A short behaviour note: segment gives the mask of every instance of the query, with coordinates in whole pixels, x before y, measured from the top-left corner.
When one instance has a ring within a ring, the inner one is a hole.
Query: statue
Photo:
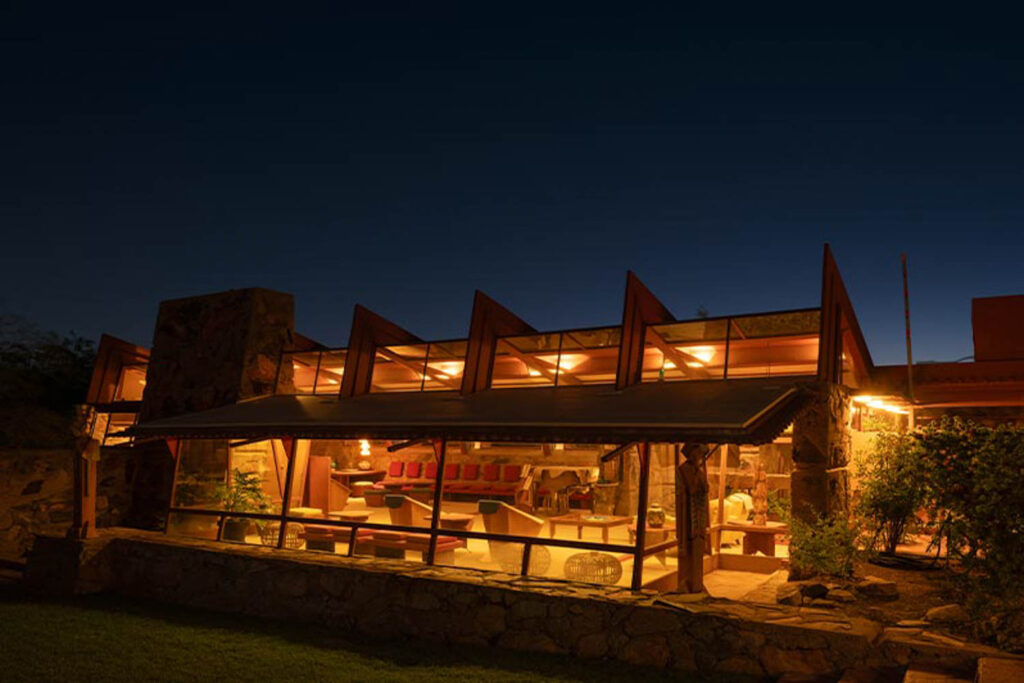
[[[100,453],[100,445],[94,434],[96,415],[95,409],[90,405],[76,405],[71,427],[74,444],[73,465],[74,487],[74,508],[72,525],[67,534],[68,538],[90,538],[96,536],[96,483]]]
[[[709,488],[705,463],[712,450],[707,444],[686,444],[681,448],[685,460],[677,467],[676,486],[677,536],[679,552],[679,589],[692,593],[703,592],[703,558],[708,542],[708,522]]]

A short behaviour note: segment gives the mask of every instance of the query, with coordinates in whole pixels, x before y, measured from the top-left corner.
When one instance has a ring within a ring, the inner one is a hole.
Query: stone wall
[[[814,608],[741,603],[673,594],[635,593],[619,588],[531,578],[467,569],[441,568],[397,562],[210,542],[118,528],[86,541],[40,537],[35,545],[26,576],[29,587],[54,592],[112,591],[123,595],[227,612],[312,623],[384,639],[412,638],[625,661],[635,665],[703,672],[778,676],[785,673],[834,674],[851,667],[904,665],[913,662],[968,668],[979,654],[991,654],[988,648],[953,649],[942,644],[915,642],[868,621]]]
[[[161,302],[148,369],[140,422],[236,403],[241,400],[273,392],[278,360],[282,350],[294,345],[293,298],[288,294],[254,288]]]
[[[11,559],[22,557],[32,544],[34,533],[52,533],[63,534],[71,524],[73,512],[73,452],[69,449],[0,451],[0,557]],[[97,486],[97,523],[102,526],[121,525],[130,500],[131,463],[123,451],[114,451],[112,455],[105,452],[100,462]]]
[[[792,514],[812,523],[816,516],[826,516],[847,510],[849,503],[849,477],[848,468],[851,451],[850,391],[838,385],[820,384],[807,390],[813,392],[813,397],[795,419],[793,431],[793,471],[791,477]]]

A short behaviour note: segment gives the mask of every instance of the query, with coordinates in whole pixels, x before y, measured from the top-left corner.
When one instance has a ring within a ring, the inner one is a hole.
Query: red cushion
[[[406,473],[408,478],[419,478],[421,474],[422,467],[422,463],[418,462],[409,462],[406,468]]]
[[[459,472],[460,466],[457,464],[446,464],[444,470],[444,480],[454,480],[459,478]]]
[[[405,463],[401,461],[392,461],[389,466],[388,473],[389,477],[398,477],[402,476],[403,471]]]
[[[483,480],[492,482],[499,480],[499,466],[494,464],[485,464],[482,469],[483,476]]]
[[[462,465],[462,480],[476,480],[479,474],[479,465],[475,463]]]
[[[522,467],[519,465],[506,465],[504,469],[502,481],[507,482],[518,482],[521,477]]]
[[[427,463],[426,466],[424,476],[427,478],[432,480],[436,478],[438,468],[437,463],[432,461]]]

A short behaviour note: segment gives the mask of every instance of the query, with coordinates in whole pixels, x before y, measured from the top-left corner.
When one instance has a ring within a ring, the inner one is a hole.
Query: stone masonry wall
[[[754,604],[648,592],[634,593],[623,589],[465,569],[428,567],[387,560],[354,558],[169,537],[151,532],[120,529],[104,531],[100,538],[83,541],[39,537],[25,578],[30,586],[54,592],[114,591],[123,595],[227,612],[318,624],[383,639],[416,638],[446,642],[619,660],[637,665],[703,672],[777,676],[785,673],[834,674],[854,666],[890,666],[917,662],[965,667],[987,651],[954,651],[939,644],[915,643],[884,631],[878,623],[812,608]]]
[[[71,524],[73,511],[73,455],[71,449],[29,450],[0,450],[0,557],[14,559],[22,557],[29,548],[36,533],[50,533],[63,534]],[[130,500],[130,464],[123,452],[105,451],[99,465],[97,488],[97,523],[102,526],[121,525]]]

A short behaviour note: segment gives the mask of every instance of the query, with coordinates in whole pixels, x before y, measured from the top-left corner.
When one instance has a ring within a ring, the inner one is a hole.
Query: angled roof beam
[[[648,329],[647,333],[655,347],[685,375],[689,377],[706,378],[711,376],[704,367],[705,363],[697,357],[682,351],[668,343],[660,333],[653,329]]]
[[[346,355],[345,369],[339,391],[339,398],[347,398],[370,393],[374,361],[379,347],[394,345],[422,343],[422,340],[393,323],[357,303],[354,310],[353,319]]]
[[[580,380],[566,370],[558,368],[557,364],[548,362],[529,355],[515,348],[512,344],[505,342],[504,346],[512,356],[524,363],[529,369],[533,369],[540,373],[548,379],[562,383],[573,385],[583,384]]]
[[[676,321],[675,317],[649,290],[632,271],[627,271],[624,301],[621,340],[616,378],[616,389],[620,390],[641,382],[646,329],[649,325]]]
[[[857,357],[865,375],[861,380],[869,379],[874,371],[874,366],[855,313],[830,246],[826,243],[824,247],[818,372],[819,380],[837,383],[842,383],[842,366],[843,334],[848,334],[852,342],[851,350]]]
[[[376,353],[413,372],[418,376],[424,374],[450,388],[456,390],[460,389],[460,384],[448,375],[432,368],[425,364],[423,367],[417,366],[393,351],[384,347],[378,347]]]
[[[498,339],[503,336],[534,334],[538,331],[497,302],[477,289],[475,293],[468,335],[467,348],[461,386],[461,394],[466,395],[489,389],[492,377],[494,357]]]

